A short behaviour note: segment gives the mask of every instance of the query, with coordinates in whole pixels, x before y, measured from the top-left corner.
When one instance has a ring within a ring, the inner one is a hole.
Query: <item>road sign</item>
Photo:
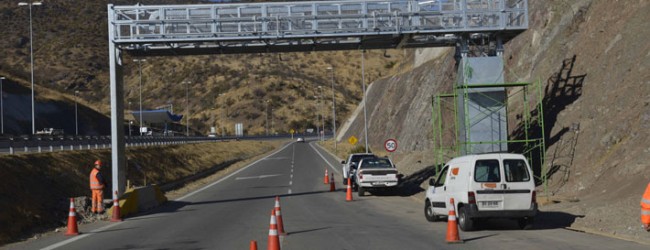
[[[386,140],[384,145],[386,150],[386,151],[390,152],[394,152],[397,148],[397,141],[394,139],[390,139]]]
[[[351,145],[355,145],[358,141],[358,139],[354,136],[350,136],[352,137],[349,137],[348,141]]]
[[[294,129],[290,129],[289,133],[290,131],[290,134],[294,134],[295,132],[295,130]]]

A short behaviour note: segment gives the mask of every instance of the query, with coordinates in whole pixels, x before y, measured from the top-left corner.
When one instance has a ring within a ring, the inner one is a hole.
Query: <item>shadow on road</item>
[[[150,218],[136,218],[141,216],[162,213],[185,212],[192,211],[194,210],[187,210],[179,211],[182,207],[197,205],[214,204],[245,201],[265,199],[273,199],[277,196],[278,197],[289,197],[307,195],[311,195],[323,193],[329,193],[329,191],[315,191],[309,192],[287,194],[271,195],[266,196],[248,197],[232,199],[217,200],[197,202],[177,201],[169,201],[162,205],[158,207],[152,209],[148,211],[143,212],[129,218],[129,220],[148,219]]]
[[[585,216],[571,214],[562,212],[543,212],[541,210],[535,218],[532,230],[538,230],[559,229],[569,227],[574,223],[576,218],[581,218]],[[478,231],[485,230],[521,230],[516,220],[510,219],[483,219],[485,220],[480,220],[477,226]]]

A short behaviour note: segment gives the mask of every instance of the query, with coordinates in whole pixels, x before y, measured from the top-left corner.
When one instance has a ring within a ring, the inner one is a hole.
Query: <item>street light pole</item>
[[[33,2],[29,3],[23,2],[18,3],[19,6],[28,6],[29,8],[29,17],[30,23],[29,27],[30,31],[30,53],[31,75],[31,101],[32,129],[32,134],[35,134],[35,113],[34,90],[34,73],[33,50],[33,45],[32,12],[32,6],[35,5],[37,6],[42,5],[42,2]]]
[[[134,59],[133,61],[138,63],[139,67],[139,126],[140,136],[144,135],[143,134],[142,128],[143,126],[143,117],[142,110],[143,112],[142,105],[142,69],[141,64],[142,62],[146,62],[146,59]]]
[[[365,150],[367,154],[369,152],[368,145],[368,135],[367,118],[366,103],[366,99],[365,78],[365,50],[362,50],[361,56],[362,66],[362,82],[363,100],[364,120],[364,124],[365,144]]]
[[[185,84],[186,88],[186,109],[185,111],[187,119],[186,120],[186,137],[189,137],[189,121],[190,123],[189,114],[189,84],[191,84],[191,82],[189,81],[184,81],[183,83]]]
[[[2,80],[6,79],[5,78],[4,76],[0,76],[0,127],[2,128],[0,132],[1,133],[4,135],[5,133],[5,109],[3,104],[2,103],[2,99],[4,99],[5,94],[6,93],[2,92]]]
[[[321,117],[322,128],[321,133],[321,141],[324,141],[325,129],[325,121],[324,123],[325,118],[325,114],[322,114]],[[321,104],[320,111],[318,112],[323,112],[323,106],[325,101],[324,99],[323,90],[322,86],[318,86],[318,88],[320,91],[320,96]]]
[[[78,135],[78,109],[77,105],[78,101],[77,100],[77,96],[79,92],[80,91],[76,90],[74,91],[75,103],[75,135]]]
[[[269,123],[268,114],[269,102],[271,101],[267,100],[266,103],[266,113],[265,111],[266,117],[266,121],[265,125],[266,129],[266,136],[270,135],[269,134]]]
[[[334,81],[334,72],[333,67],[329,66],[328,69],[331,70],[331,80],[332,100],[332,122],[333,128],[334,146],[335,153],[337,152],[337,148],[336,127],[336,115],[335,100]]]
[[[274,109],[271,109],[271,132],[273,136],[275,134],[274,125],[274,119],[273,112],[274,114]]]
[[[3,104],[4,94],[2,89],[3,81],[6,78],[4,77],[0,77],[0,127],[1,129],[0,133],[3,134],[4,134],[4,111]]]

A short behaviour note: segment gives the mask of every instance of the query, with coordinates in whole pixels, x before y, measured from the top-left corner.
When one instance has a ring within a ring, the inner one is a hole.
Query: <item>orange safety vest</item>
[[[97,168],[93,168],[93,169],[90,174],[90,189],[102,189],[104,188],[104,184],[100,182],[97,176],[99,174],[99,170]]]
[[[650,225],[650,183],[649,183],[646,189],[640,202],[641,208],[641,222],[646,225]]]

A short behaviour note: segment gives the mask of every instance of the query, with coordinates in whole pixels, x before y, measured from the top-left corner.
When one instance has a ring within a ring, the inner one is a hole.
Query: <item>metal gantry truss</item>
[[[409,0],[374,0],[360,1],[345,1],[282,2],[185,5],[108,5],[108,29],[111,105],[112,187],[120,194],[124,192],[126,167],[124,139],[123,51],[137,57],[166,55],[170,56],[239,53],[294,52],[301,51],[352,50],[456,46],[460,38],[464,41],[492,39],[505,43],[528,28],[528,6],[526,0]]]
[[[338,1],[208,4],[204,5],[118,6],[109,5],[109,27],[115,31],[109,39],[134,54],[172,54],[242,53],[359,49],[372,49],[404,47],[454,46],[458,36],[488,35],[501,37],[506,41],[528,28],[528,9],[526,0],[445,0],[411,1],[394,0],[382,1]]]

